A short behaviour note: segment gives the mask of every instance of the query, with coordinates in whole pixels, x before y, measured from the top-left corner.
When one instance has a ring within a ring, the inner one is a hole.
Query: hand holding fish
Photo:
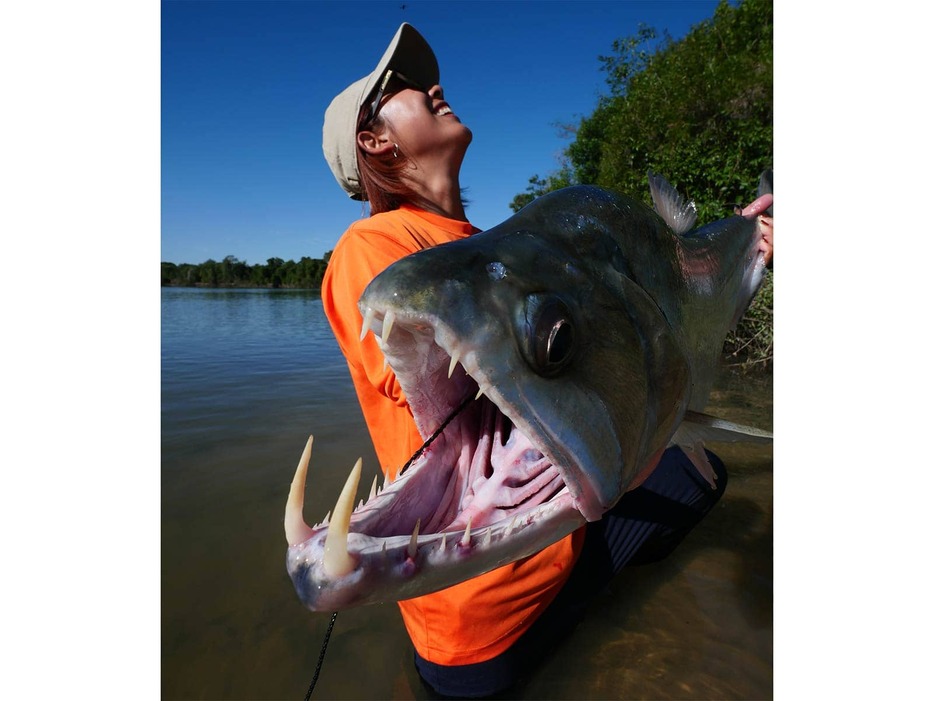
[[[765,265],[771,269],[773,254],[773,242],[774,226],[771,211],[774,196],[770,193],[761,196],[749,205],[742,209],[741,215],[748,218],[756,217],[761,238],[758,249],[763,252]]]

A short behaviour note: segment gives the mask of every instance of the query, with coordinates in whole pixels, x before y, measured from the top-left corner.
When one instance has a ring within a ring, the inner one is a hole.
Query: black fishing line
[[[460,404],[410,458],[400,470],[399,475],[403,474],[408,468],[443,431],[453,420],[457,416],[476,398],[468,396]],[[323,641],[316,668],[309,687],[303,701],[309,701],[318,679],[323,663],[329,641],[338,614],[336,610],[332,615]]]
[[[339,611],[334,611],[331,616],[330,622],[325,635],[315,671],[312,680],[303,701],[309,701],[318,679],[323,663],[330,636],[332,631]]]
[[[459,414],[476,398],[468,395],[461,403],[444,421],[435,431],[412,456],[405,464],[399,472],[401,476],[408,468],[443,431],[453,420]]]

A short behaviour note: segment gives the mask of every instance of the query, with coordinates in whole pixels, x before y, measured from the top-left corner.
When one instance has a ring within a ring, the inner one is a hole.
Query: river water
[[[345,364],[325,320],[319,296],[309,291],[162,289],[162,525],[161,529],[162,699],[302,699],[309,686],[330,616],[304,610],[286,573],[282,513],[292,475],[309,433],[315,436],[305,509],[308,522],[320,521],[332,505],[356,457],[364,457],[363,485],[369,485],[378,470]],[[715,445],[731,475],[727,492],[715,509],[664,562],[624,571],[595,603],[577,629],[510,698],[531,699],[764,699],[772,697],[773,603],[772,572],[772,455],[770,447]],[[394,603],[344,611],[338,617],[313,699],[431,699],[411,665],[411,647]],[[743,377],[724,372],[708,410],[731,420],[771,429],[772,377]]]

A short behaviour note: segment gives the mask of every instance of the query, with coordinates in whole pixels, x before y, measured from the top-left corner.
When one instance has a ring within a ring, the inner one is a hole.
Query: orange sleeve
[[[359,299],[369,282],[393,263],[412,252],[393,239],[378,231],[371,231],[354,228],[334,251],[328,263],[327,273],[322,288],[322,300],[339,345],[349,364],[362,370],[371,385],[399,406],[405,406],[406,402],[393,371],[387,367],[374,335],[370,333],[361,341],[362,316],[357,305]]]
[[[387,365],[374,335],[370,332],[360,341],[362,318],[357,303],[369,282],[391,264],[412,252],[404,243],[381,231],[352,226],[334,249],[322,285],[322,304],[339,346],[345,357],[364,417],[383,473],[393,478],[423,442],[415,424],[410,408],[394,373]]]

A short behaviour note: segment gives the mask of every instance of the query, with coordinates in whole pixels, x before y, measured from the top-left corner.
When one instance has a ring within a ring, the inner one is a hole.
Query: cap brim
[[[438,83],[440,79],[438,62],[432,48],[417,30],[409,23],[402,23],[378,64],[369,77],[359,107],[372,97],[377,85],[388,68],[401,73],[408,79],[427,89]]]

